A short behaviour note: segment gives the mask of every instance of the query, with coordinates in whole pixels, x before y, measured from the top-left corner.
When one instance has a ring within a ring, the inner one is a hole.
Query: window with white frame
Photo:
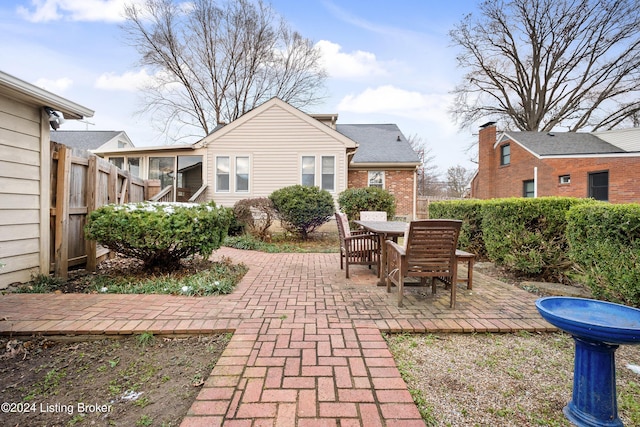
[[[315,186],[315,156],[302,156],[302,165],[301,170],[302,168],[301,179],[301,184],[305,186]]]
[[[236,178],[235,191],[238,192],[249,192],[249,180],[250,162],[249,157],[236,157],[235,162],[235,174]]]
[[[229,157],[216,157],[216,192],[229,192],[230,188],[230,164]]]
[[[384,188],[384,180],[385,172],[383,171],[368,171],[368,185],[369,187],[373,187]]]
[[[322,175],[321,179],[322,189],[329,191],[335,191],[335,156],[322,156],[322,167],[321,171]]]

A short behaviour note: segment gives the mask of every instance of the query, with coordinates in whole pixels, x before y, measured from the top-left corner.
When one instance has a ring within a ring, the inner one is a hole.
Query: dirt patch
[[[178,337],[155,337],[149,333],[117,339],[95,339],[78,342],[60,341],[42,337],[15,339],[0,336],[0,394],[2,405],[0,413],[0,426],[69,426],[78,424],[96,426],[175,426],[179,425],[230,339],[228,334],[221,335]]]

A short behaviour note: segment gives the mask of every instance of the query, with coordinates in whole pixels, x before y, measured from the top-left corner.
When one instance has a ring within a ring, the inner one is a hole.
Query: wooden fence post
[[[69,199],[71,160],[71,151],[63,144],[58,152],[58,161],[57,174],[55,230],[55,250],[54,273],[55,277],[68,278],[68,270],[69,252],[68,248],[69,210]]]
[[[93,211],[97,209],[97,197],[99,181],[99,175],[98,158],[92,154],[89,158],[87,173],[86,204],[87,202],[87,217]],[[85,239],[86,263],[86,271],[95,271],[97,264],[97,244],[95,240],[91,240]]]
[[[107,195],[108,193],[108,203],[113,204],[118,204],[118,169],[115,165],[111,164],[109,169],[108,182]]]

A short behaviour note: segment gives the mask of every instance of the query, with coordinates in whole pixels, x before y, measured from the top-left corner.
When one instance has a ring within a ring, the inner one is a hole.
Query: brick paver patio
[[[425,426],[382,336],[382,332],[481,332],[550,331],[555,329],[540,317],[534,306],[536,296],[478,273],[474,273],[474,289],[470,291],[459,285],[456,310],[448,309],[448,291],[440,289],[437,295],[431,295],[430,287],[410,289],[403,308],[397,308],[395,294],[375,285],[376,276],[365,267],[355,268],[349,280],[339,268],[338,254],[271,254],[222,248],[213,257],[226,256],[249,265],[250,271],[231,295],[199,298],[159,295],[9,294],[0,296],[0,334],[127,334],[147,332],[164,334],[235,332],[231,340],[182,423],[182,427],[199,426]]]

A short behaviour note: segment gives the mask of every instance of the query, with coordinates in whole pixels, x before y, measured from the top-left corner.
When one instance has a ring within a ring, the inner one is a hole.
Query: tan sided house
[[[57,127],[61,119],[80,119],[93,116],[94,111],[0,71],[0,289],[14,282],[27,282],[34,273],[48,274],[50,263],[50,193],[51,189],[50,168],[50,127]]]
[[[416,202],[415,198],[416,170],[421,162],[396,124],[370,124],[347,125],[336,124],[337,114],[306,114],[277,98],[273,98],[229,124],[217,127],[213,132],[194,144],[153,147],[137,147],[114,150],[97,149],[95,153],[128,168],[132,164],[139,165],[140,177],[161,180],[161,187],[170,191],[164,200],[191,201],[213,200],[219,204],[230,207],[240,200],[248,198],[267,197],[275,190],[297,184],[318,186],[330,192],[335,198],[348,187],[378,186],[389,190],[397,199],[397,215],[410,219],[415,217]]]

